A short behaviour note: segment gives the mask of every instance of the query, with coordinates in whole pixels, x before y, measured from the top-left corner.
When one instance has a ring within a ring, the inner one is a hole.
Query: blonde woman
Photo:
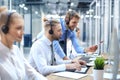
[[[1,6],[0,9],[0,13],[3,12],[7,11],[7,7],[5,6]],[[0,41],[1,39],[1,29],[0,31]],[[2,23],[2,21],[0,21],[0,26]]]
[[[33,69],[25,59],[23,55],[20,51],[18,47],[14,45],[13,46],[14,41],[20,42],[22,39],[23,33],[24,33],[23,31],[24,21],[22,17],[19,13],[15,12],[12,12],[4,11],[0,13],[0,23],[1,21],[0,26],[1,33],[0,50],[0,80],[48,80],[40,74],[36,72],[37,71]]]

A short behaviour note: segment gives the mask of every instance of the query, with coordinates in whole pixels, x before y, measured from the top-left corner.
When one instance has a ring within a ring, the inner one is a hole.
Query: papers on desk
[[[89,58],[91,59],[88,59],[92,61],[86,64],[88,66],[94,66],[94,60],[97,58]],[[105,61],[105,64],[108,64],[108,61]],[[114,64],[112,60],[111,62],[112,66]]]
[[[113,75],[112,73],[104,73],[104,78],[109,79],[111,80]],[[118,73],[117,77],[117,80],[120,80],[120,75]],[[93,76],[93,74],[90,75]]]
[[[86,64],[88,66],[94,66],[94,61],[92,61]]]
[[[88,72],[89,67],[82,67],[80,71],[77,70],[74,72],[86,74],[87,70]]]
[[[88,60],[94,61],[96,58],[97,57],[92,57]]]
[[[87,76],[87,74],[83,74],[72,72],[65,71],[63,72],[54,73],[53,75],[64,77],[70,78],[77,79]]]
[[[108,79],[112,79],[113,74],[111,73],[104,73],[104,78]],[[119,79],[120,80],[120,75],[117,75],[117,79]]]

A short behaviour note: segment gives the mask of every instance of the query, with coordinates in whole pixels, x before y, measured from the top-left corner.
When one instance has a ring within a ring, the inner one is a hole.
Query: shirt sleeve
[[[61,58],[60,57],[58,54],[55,54],[56,62],[56,64],[69,64],[73,61],[71,60],[64,60]]]
[[[75,32],[73,32],[73,34],[70,38],[74,47],[74,49],[75,49],[77,53],[84,53],[84,48],[80,46],[77,38],[75,34]]]
[[[38,72],[39,71],[41,74],[46,75],[47,75],[53,72],[64,71],[66,70],[66,68],[65,64],[58,65],[52,66],[48,64],[50,63],[47,63],[47,56],[46,58],[47,54],[46,56],[43,50],[45,50],[41,48],[44,46],[39,46],[39,47],[36,45],[34,45],[31,49],[30,54],[32,55],[29,57],[32,57],[35,64],[32,66],[35,66]]]
[[[47,80],[47,78],[46,78],[35,70],[27,61],[25,58],[24,60],[26,72],[26,76],[27,75],[25,80]]]
[[[65,56],[64,52],[59,43],[56,39],[54,42],[53,40],[54,49],[59,56],[63,59],[66,55]]]
[[[25,69],[26,77],[25,75],[25,80],[47,80],[47,78],[46,78],[35,70],[24,57],[23,53],[22,53],[18,47],[16,45],[16,52],[20,54],[17,54],[24,65],[23,65]]]

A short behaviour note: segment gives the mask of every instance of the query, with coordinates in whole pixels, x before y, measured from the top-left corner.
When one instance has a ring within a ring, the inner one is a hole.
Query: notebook
[[[79,73],[86,74],[90,67],[91,66],[85,66],[87,67],[82,67],[80,71],[77,70],[74,72]]]
[[[81,56],[83,57],[79,58],[79,60],[83,60],[87,62],[85,63],[88,63],[92,61],[92,60],[89,59],[92,57],[86,56]]]
[[[66,71],[62,72],[54,73],[53,75],[64,77],[71,78],[76,80],[77,79],[82,78],[88,75],[86,74],[82,74],[71,72]]]
[[[95,55],[83,55],[83,56],[79,58],[79,60],[83,60],[86,61],[87,65],[88,66],[90,67],[94,65],[94,60],[95,60],[97,56]],[[89,64],[90,64],[91,65],[89,65]]]

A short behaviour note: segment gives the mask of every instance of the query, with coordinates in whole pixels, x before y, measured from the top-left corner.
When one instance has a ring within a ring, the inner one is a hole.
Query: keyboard
[[[81,56],[83,57],[79,58],[79,60],[83,60],[87,62],[85,63],[88,63],[92,61],[92,60],[89,59],[92,57],[88,56]]]
[[[81,70],[79,71],[75,69],[67,69],[66,71],[79,73],[86,74],[88,70],[90,67],[91,66],[86,66],[85,68],[81,68]]]

